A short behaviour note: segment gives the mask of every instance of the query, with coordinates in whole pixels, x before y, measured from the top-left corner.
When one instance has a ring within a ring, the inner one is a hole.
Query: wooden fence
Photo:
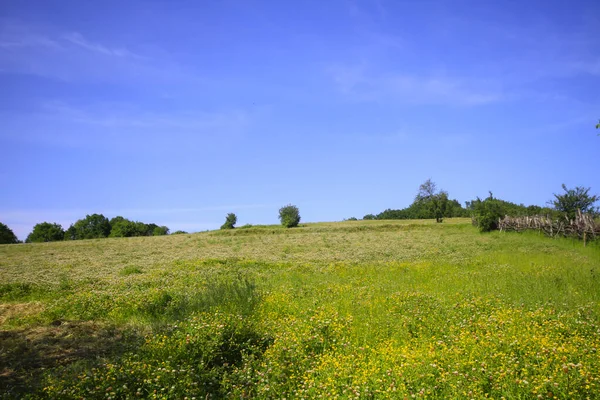
[[[537,230],[544,233],[549,236],[553,237],[557,236],[576,237],[583,240],[585,245],[586,241],[600,237],[600,223],[596,222],[591,214],[584,214],[579,211],[574,220],[565,219],[553,220],[546,216],[514,217],[507,216],[499,220],[499,227],[500,231],[512,231]]]

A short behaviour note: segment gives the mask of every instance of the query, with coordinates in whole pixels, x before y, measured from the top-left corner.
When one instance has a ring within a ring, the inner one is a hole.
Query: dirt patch
[[[20,317],[37,314],[43,310],[43,305],[39,302],[30,302],[26,303],[20,303],[4,304],[0,304],[0,327],[8,320],[13,318]]]
[[[132,346],[136,341],[133,335],[113,327],[94,322],[83,322],[62,321],[50,325],[18,330],[0,330],[0,385],[1,391],[0,396],[9,394],[20,398],[19,394],[32,393],[39,384],[39,380],[44,369],[52,368],[81,360],[96,360],[107,356],[121,353]]]

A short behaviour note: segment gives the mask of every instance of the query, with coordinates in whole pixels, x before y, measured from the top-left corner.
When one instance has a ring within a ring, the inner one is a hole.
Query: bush
[[[236,224],[237,220],[237,216],[233,213],[228,213],[226,217],[226,221],[225,222],[220,228],[221,229],[234,229],[234,225]]]
[[[43,242],[60,241],[64,239],[65,232],[60,224],[54,223],[42,222],[44,223],[39,223],[34,226],[33,230],[26,239],[26,243],[37,242]]]
[[[6,225],[2,223],[0,223],[0,244],[14,244],[19,243],[18,239],[12,230]]]
[[[172,235],[183,234],[188,234],[188,232],[182,230],[178,230],[174,232],[173,231]]]
[[[299,209],[295,206],[290,204],[279,209],[279,218],[283,226],[287,228],[297,227],[299,223],[301,218],[299,213]]]
[[[562,187],[565,193],[563,194],[554,194],[555,199],[552,203],[555,209],[567,218],[571,220],[575,219],[579,209],[582,213],[595,213],[596,211],[594,204],[600,200],[599,196],[589,194],[590,188],[579,187],[575,187],[575,189],[568,189],[564,183]]]
[[[493,198],[492,194],[490,192],[490,196],[486,199],[482,201],[479,198],[473,202],[473,215],[478,227],[481,232],[487,232],[498,229],[499,219],[504,217],[507,214],[502,200]]]

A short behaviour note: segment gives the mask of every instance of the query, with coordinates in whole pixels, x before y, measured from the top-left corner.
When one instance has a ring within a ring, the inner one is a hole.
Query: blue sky
[[[191,231],[219,228],[228,212],[238,214],[238,224],[277,223],[278,207],[291,203],[299,207],[304,222],[331,221],[410,205],[421,182],[430,178],[461,202],[489,193],[517,203],[544,204],[565,184],[592,187],[592,192],[600,193],[598,159],[600,140],[594,127],[600,117],[600,4],[596,1],[315,1],[20,1],[0,0],[0,146],[3,160],[0,170],[0,221],[10,226],[22,240],[39,221],[60,222],[64,227],[94,211]]]

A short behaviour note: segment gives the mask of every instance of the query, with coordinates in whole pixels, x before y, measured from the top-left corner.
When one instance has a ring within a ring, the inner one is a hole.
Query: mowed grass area
[[[584,248],[578,241],[549,239],[534,233],[479,233],[466,218],[436,224],[432,221],[367,221],[309,224],[293,229],[269,226],[185,235],[0,246],[0,392],[3,397],[66,398],[352,398],[600,398],[600,249],[596,243]]]

